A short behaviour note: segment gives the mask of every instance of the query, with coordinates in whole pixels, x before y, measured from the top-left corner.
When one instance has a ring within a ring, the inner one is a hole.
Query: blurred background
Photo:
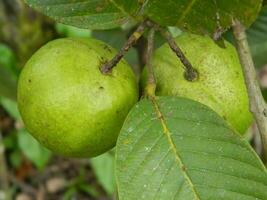
[[[93,159],[73,159],[65,158],[54,155],[48,150],[43,147],[25,130],[18,111],[16,101],[16,83],[20,72],[24,65],[32,54],[39,48],[50,40],[62,37],[94,37],[103,40],[118,49],[121,47],[135,27],[135,24],[128,24],[120,28],[106,31],[94,31],[81,29],[57,23],[31,9],[24,4],[22,0],[0,0],[0,200],[12,199],[19,200],[76,200],[107,200],[116,199],[116,186],[114,172],[114,150]],[[254,59],[258,72],[263,93],[266,99],[267,97],[267,7],[264,6],[258,19],[248,31],[248,37]],[[142,38],[128,53],[126,58],[133,68],[138,78],[145,62],[145,57],[144,55],[146,43],[144,38]],[[254,125],[248,132],[248,139],[259,154],[260,148],[260,144],[259,139],[256,135],[257,130]],[[181,33],[180,29],[169,27],[174,37]],[[156,46],[160,45],[165,41],[157,34],[156,41]],[[223,36],[230,41],[232,41],[231,30]]]

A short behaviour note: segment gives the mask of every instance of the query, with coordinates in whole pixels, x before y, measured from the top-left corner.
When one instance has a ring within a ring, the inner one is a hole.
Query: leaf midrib
[[[191,10],[194,5],[198,0],[191,0],[191,2],[189,2],[189,3],[182,14],[180,18],[178,19],[177,24],[178,26],[181,22],[187,15]]]
[[[158,119],[159,119],[162,126],[163,132],[166,136],[170,145],[170,147],[172,150],[175,156],[175,160],[176,160],[179,167],[182,172],[183,173],[186,180],[191,188],[192,192],[193,192],[196,199],[199,200],[200,200],[200,197],[197,192],[191,179],[186,170],[183,169],[184,165],[182,160],[178,152],[175,144],[172,139],[171,134],[167,126],[167,124],[163,115],[155,98],[151,98],[151,101],[153,105]]]

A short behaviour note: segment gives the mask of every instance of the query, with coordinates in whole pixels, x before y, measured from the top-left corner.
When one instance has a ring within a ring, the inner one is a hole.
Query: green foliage
[[[95,187],[87,183],[87,182],[84,177],[85,177],[85,173],[88,173],[83,169],[85,168],[81,168],[80,171],[79,175],[73,180],[72,181],[68,187],[65,193],[64,194],[63,200],[69,200],[73,199],[73,198],[77,193],[82,192],[91,196],[95,198],[99,197],[100,195],[98,191],[97,191]]]
[[[201,104],[188,99],[171,97],[161,97],[151,100],[145,99],[139,102],[131,111],[123,127],[117,143],[116,162],[116,172],[118,183],[119,199],[167,199],[188,200],[197,199],[201,200],[216,199],[216,200],[223,199],[232,200],[267,199],[267,173],[265,167],[247,142],[237,134],[230,129],[222,118],[209,108]]]
[[[14,69],[15,69],[14,64],[15,66],[15,58],[11,50],[6,46],[2,44],[0,44],[0,96],[8,97],[9,98],[15,100],[16,98],[16,75]]]
[[[0,103],[9,114],[11,117],[17,120],[21,120],[20,114],[17,107],[17,103],[14,101],[7,98],[2,97],[2,99],[0,96]]]
[[[267,56],[266,58],[267,50],[267,25],[266,27],[267,21],[267,6],[265,6],[261,11],[257,19],[253,24],[247,31],[248,40],[250,45],[252,54],[254,59],[255,66],[258,68],[262,67],[263,65],[267,64]]]
[[[197,33],[208,33],[216,38],[231,26],[233,17],[238,19],[248,26],[254,21],[261,7],[261,0],[244,0],[241,2],[237,0],[217,1],[212,0],[204,1],[187,0],[177,1],[169,0],[165,1],[159,0],[143,0],[139,1],[135,0],[113,0],[109,1],[103,0],[88,0],[78,1],[62,0],[58,1],[50,0],[45,1],[37,0],[25,0],[29,5],[39,10],[48,16],[53,17],[56,21],[83,28],[98,29],[108,29],[116,27],[123,24],[133,18],[137,21],[143,20],[146,16],[164,26],[176,26],[182,29]]]
[[[4,136],[3,142],[6,150],[10,152],[10,156],[7,159],[11,165],[11,166],[16,168],[20,166],[22,162],[22,155],[21,151],[18,146],[17,141],[17,132],[15,131],[10,133],[9,134],[9,135],[5,137]]]
[[[146,199],[209,200],[218,199],[236,200],[267,199],[267,174],[264,166],[246,141],[231,130],[223,119],[204,105],[186,99],[170,97],[160,97],[153,100],[142,99],[130,113],[119,136],[116,154],[116,168],[119,196],[121,200]],[[104,41],[117,49],[121,49],[129,34],[122,28],[124,24],[138,23],[147,17],[164,26],[174,26],[169,28],[174,36],[179,35],[182,30],[209,35],[216,39],[231,26],[233,17],[239,19],[248,27],[255,19],[261,7],[261,0],[227,0],[223,1],[211,0],[204,1],[188,0],[47,0],[25,0],[29,5],[59,22],[56,26],[57,32],[66,37],[95,37]],[[51,158],[52,153],[43,147],[23,128],[19,128],[4,136],[4,145],[10,154],[9,161],[14,167],[20,167],[23,153],[38,169],[43,169]],[[15,69],[16,59],[11,50],[4,45],[0,45],[0,103],[9,114],[17,123],[23,127],[16,103],[16,82],[18,73]],[[257,67],[266,64],[267,41],[267,7],[264,7],[257,20],[247,32],[252,53]],[[114,157],[111,153],[107,153],[92,159],[90,163],[97,179],[108,195],[113,195],[116,189],[114,173],[115,168]],[[100,197],[99,191],[85,180],[85,172],[82,168],[80,175],[68,184],[64,199],[73,199],[80,192],[85,193],[95,199]],[[137,50],[131,49],[125,58],[134,66],[138,65]],[[71,134],[76,134],[77,128],[89,124],[82,122],[79,126],[75,125]],[[162,37],[156,35],[156,46],[163,43]],[[75,108],[79,107],[80,103],[75,103]],[[53,122],[61,118],[56,116]],[[74,112],[82,109],[77,108]],[[108,31],[102,29],[113,29]]]
[[[47,1],[39,0],[26,0],[27,3],[32,7],[53,18],[57,21],[66,24],[71,25],[82,28],[95,29],[108,29],[113,28],[119,26],[125,22],[129,18],[125,14],[121,13],[119,9],[113,5],[110,1],[104,0],[56,0],[58,1],[52,0],[45,0]]]
[[[66,24],[57,23],[56,25],[56,29],[58,33],[65,37],[90,37],[91,35],[91,30],[78,28],[74,26],[64,25]]]
[[[267,50],[267,25],[266,27],[267,21],[267,6],[264,6],[258,16],[255,22],[253,23],[251,27],[247,29],[247,37],[255,65],[256,68],[260,68],[267,63],[267,56],[266,58]],[[224,36],[227,40],[234,44],[234,41],[232,31],[228,31]]]
[[[9,47],[5,45],[0,43],[0,65],[3,65],[11,74],[15,74],[19,72],[16,71],[15,63],[16,65],[16,60],[15,56],[12,51]],[[11,75],[14,76],[16,75]]]
[[[16,167],[20,165],[21,157],[21,151],[38,169],[42,169],[45,167],[52,155],[51,152],[46,149],[39,143],[23,128],[17,130],[16,134],[11,134],[10,137],[6,137],[5,140],[5,145],[7,148],[12,150],[11,157],[10,157],[12,164]],[[21,117],[18,110],[17,105],[17,103],[9,99],[5,98],[0,98],[0,102],[1,104],[10,115],[11,116],[16,120],[17,120],[17,123],[22,123],[21,121]]]
[[[90,161],[94,171],[99,183],[100,183],[108,194],[111,195],[115,192],[116,185],[114,173],[115,172],[114,161],[114,156],[110,153],[106,153],[102,155],[92,159]]]
[[[164,26],[178,26],[179,28],[198,33],[208,33],[216,38],[218,34],[225,31],[231,26],[233,17],[238,19],[248,26],[254,21],[261,7],[261,0],[244,0],[241,2],[237,0],[230,0],[218,1],[210,0],[206,1],[184,0],[169,0],[165,1],[159,0],[138,1],[134,0],[112,0],[117,3],[115,4],[133,17],[137,17],[140,15],[146,16]]]
[[[256,20],[252,25],[247,31],[247,33],[248,39],[251,45],[256,44],[262,43],[262,42],[267,40],[267,25],[266,27],[267,21],[267,6],[264,6],[258,16]]]
[[[18,143],[21,150],[28,159],[34,163],[37,168],[41,170],[42,169],[45,167],[51,157],[51,152],[38,143],[25,129],[20,129],[17,134],[18,134]]]

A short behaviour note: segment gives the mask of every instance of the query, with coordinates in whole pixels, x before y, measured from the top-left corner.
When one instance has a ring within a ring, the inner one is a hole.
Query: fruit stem
[[[256,121],[259,131],[261,139],[262,145],[262,155],[265,162],[267,161],[267,109],[266,104],[262,95],[257,78],[255,67],[253,61],[247,39],[246,35],[245,28],[239,20],[233,20],[233,29],[234,37],[241,64],[243,68],[243,72],[248,92],[249,99],[250,105],[250,109]]]
[[[143,34],[145,30],[147,27],[147,22],[145,19],[145,21],[141,23],[138,27],[131,35],[123,46],[117,54],[109,61],[103,64],[100,69],[103,74],[108,74],[119,62],[128,51],[137,41]]]
[[[155,32],[154,28],[151,28],[149,32],[147,46],[147,55],[146,53],[147,59],[147,63],[148,77],[146,86],[145,91],[145,95],[150,98],[154,98],[155,97],[156,83],[153,70],[152,57],[154,49],[154,40]]]
[[[170,47],[174,53],[175,53],[182,63],[184,67],[185,72],[185,76],[186,80],[190,81],[194,81],[198,79],[198,74],[197,70],[195,70],[189,60],[188,60],[183,52],[177,44],[171,34],[167,29],[163,28],[157,24],[152,22],[150,22],[154,24],[154,28],[161,33],[161,34],[167,41]]]

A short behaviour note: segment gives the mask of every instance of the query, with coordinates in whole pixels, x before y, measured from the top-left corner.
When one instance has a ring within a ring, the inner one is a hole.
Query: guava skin
[[[225,41],[226,48],[222,48],[215,44],[213,40],[208,37],[185,33],[184,33],[175,39],[177,43],[198,73],[199,74],[198,79],[192,82],[185,79],[183,65],[166,43],[163,46],[156,50],[153,59],[154,73],[157,85],[156,91],[156,95],[161,96],[179,96],[188,98],[204,104],[210,107],[225,119],[230,125],[234,129],[240,133],[244,134],[252,121],[252,116],[249,110],[248,96],[243,77],[242,70],[235,48],[229,43]],[[142,78],[142,82],[143,88],[146,81],[147,73],[145,69]]]
[[[52,41],[47,44],[37,51],[30,59],[21,72],[18,84],[18,106],[23,120],[28,131],[43,145],[54,152],[65,156],[76,157],[93,157],[103,153],[115,146],[118,134],[129,111],[138,99],[138,88],[135,76],[132,70],[125,60],[120,61],[110,74],[105,75],[100,72],[100,67],[102,63],[107,61],[115,55],[116,51],[104,43],[94,39],[65,38]]]

